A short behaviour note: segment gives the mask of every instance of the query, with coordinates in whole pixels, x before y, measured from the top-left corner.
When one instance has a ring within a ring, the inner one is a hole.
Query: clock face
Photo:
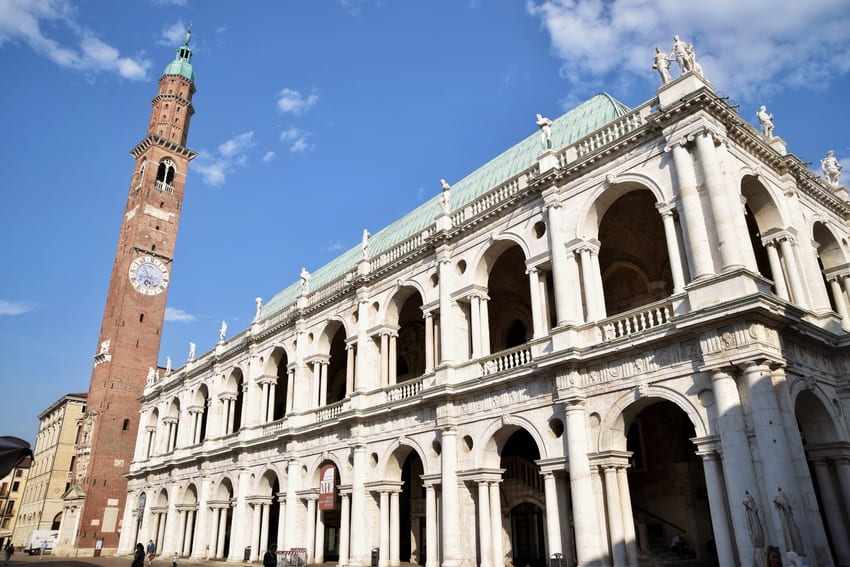
[[[164,291],[167,287],[169,279],[169,274],[165,265],[159,260],[150,256],[142,256],[137,258],[131,263],[129,271],[129,279],[134,288],[140,293],[147,295],[155,295]]]

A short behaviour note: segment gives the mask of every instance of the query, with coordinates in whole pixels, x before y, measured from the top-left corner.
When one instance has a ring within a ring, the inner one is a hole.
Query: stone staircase
[[[669,545],[665,542],[659,539],[654,539],[650,541],[650,548],[648,552],[639,552],[639,567],[713,567],[710,561],[699,560],[693,557],[680,557],[678,553],[670,549]]]

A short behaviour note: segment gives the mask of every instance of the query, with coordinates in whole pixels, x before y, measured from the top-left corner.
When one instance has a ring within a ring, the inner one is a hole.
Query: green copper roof
[[[503,182],[529,168],[538,160],[541,152],[540,134],[536,131],[523,140],[451,186],[451,206],[453,211],[458,210]],[[552,128],[552,147],[557,151],[571,144],[632,110],[606,93],[601,93],[584,102],[553,121]],[[429,227],[441,212],[438,193],[431,199],[380,231],[371,236],[368,243],[369,257],[374,258],[386,250]],[[316,291],[354,268],[363,255],[359,244],[310,274],[310,291]],[[294,303],[300,292],[300,282],[295,282],[274,296],[265,306],[264,315],[269,316]]]
[[[195,76],[190,61],[193,53],[189,47],[189,43],[191,39],[191,23],[189,29],[187,30],[184,44],[178,47],[175,60],[168,64],[162,75],[179,75],[194,83]]]

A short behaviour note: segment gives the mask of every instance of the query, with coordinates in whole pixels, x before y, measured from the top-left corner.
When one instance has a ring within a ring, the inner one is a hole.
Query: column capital
[[[669,153],[674,150],[678,148],[684,148],[688,144],[688,140],[686,135],[681,134],[677,136],[669,138],[663,150],[665,153]]]
[[[696,454],[704,460],[711,460],[721,458],[722,452],[721,453],[722,445],[720,436],[710,436],[689,439],[697,447]]]

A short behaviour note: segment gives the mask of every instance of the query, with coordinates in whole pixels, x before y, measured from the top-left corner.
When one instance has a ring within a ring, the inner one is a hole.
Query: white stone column
[[[285,523],[287,530],[284,534],[284,546],[288,548],[302,545],[296,538],[299,524],[297,516],[297,512],[300,504],[297,495],[297,491],[298,487],[296,481],[299,477],[299,462],[295,459],[291,459],[288,465],[286,503],[286,514]]]
[[[226,399],[228,420],[227,421],[227,434],[232,434],[235,430],[235,409],[236,395],[233,396],[235,397]]]
[[[546,508],[546,523],[548,546],[548,552],[547,556],[551,558],[555,554],[563,554],[559,520],[560,516],[556,487],[556,480],[553,472],[548,471],[543,473],[545,502]]]
[[[800,277],[799,268],[790,237],[785,236],[779,239],[779,244],[790,284],[793,301],[797,304],[803,307],[808,307],[807,297]]]
[[[790,301],[790,297],[786,285],[785,276],[776,246],[774,241],[764,242],[764,244],[773,278],[776,294],[786,301]]]
[[[586,320],[591,321],[596,319],[597,306],[595,305],[596,299],[596,295],[593,289],[594,282],[592,276],[592,264],[590,256],[590,249],[586,247],[582,247],[577,251],[580,259],[581,271],[582,287],[584,294],[584,301],[586,308]]]
[[[526,272],[529,278],[530,294],[533,329],[533,338],[536,339],[544,336],[545,332],[543,328],[543,315],[541,305],[539,278],[537,267],[531,267]]]
[[[472,359],[477,359],[481,357],[481,328],[480,305],[480,297],[476,294],[474,294],[469,297],[470,303],[470,326],[472,349]]]
[[[216,558],[220,557],[218,554],[219,550],[223,544],[223,535],[221,539],[222,542],[219,541],[219,534],[222,532],[220,524],[222,520],[221,508],[216,507],[212,509],[212,530],[213,536],[212,541],[209,545],[209,557]]]
[[[262,517],[262,505],[258,502],[251,505],[252,511],[252,520],[251,535],[247,542],[252,547],[251,552],[251,560],[256,561],[261,557],[259,549],[260,534]]]
[[[576,397],[565,400],[565,414],[567,425],[568,460],[576,540],[576,549],[578,565],[582,567],[595,564],[601,556],[601,550],[599,545],[597,511],[589,464],[585,411],[583,399]]]
[[[630,493],[626,468],[627,464],[617,467],[617,480],[623,524],[623,531],[626,548],[626,553],[629,567],[637,567],[639,561],[634,524],[634,518],[631,503]]]
[[[480,567],[491,567],[492,563],[491,558],[492,550],[490,538],[491,534],[490,523],[489,489],[487,481],[477,481],[478,495],[478,519]]]
[[[544,190],[544,199],[546,203],[544,207],[548,228],[547,233],[551,256],[557,326],[575,324],[581,321],[580,311],[581,303],[577,293],[580,289],[578,274],[575,263],[574,254],[566,251],[563,214],[563,208],[554,191]]]
[[[603,469],[606,501],[609,529],[609,537],[611,545],[613,564],[616,567],[627,565],[627,559],[623,529],[623,517],[620,505],[620,496],[616,468],[611,465],[606,465]]]
[[[551,316],[551,304],[548,289],[548,279],[545,271],[538,275],[541,321],[544,335],[548,335],[552,327]]]
[[[730,514],[738,551],[738,557],[742,564],[753,562],[754,552],[749,536],[747,513],[743,505],[748,493],[758,501],[760,492],[756,488],[749,442],[747,438],[742,409],[735,379],[724,368],[712,371],[712,381],[723,455],[723,467],[728,499],[730,503]],[[765,506],[759,505],[760,510],[765,513]]]
[[[726,499],[726,491],[724,485],[722,468],[719,455],[710,447],[703,448],[698,444],[699,449],[697,453],[702,459],[710,512],[717,556],[720,565],[737,565],[732,535],[730,531],[728,511]],[[741,537],[748,537],[743,533]]]
[[[369,565],[369,560],[365,530],[365,526],[362,525],[362,519],[366,517],[365,512],[366,508],[365,503],[365,480],[367,472],[366,453],[366,446],[360,441],[354,439],[353,444],[354,461],[353,465],[351,503],[351,517],[357,522],[356,529],[351,529],[350,546],[350,565]]]
[[[208,504],[210,499],[211,483],[208,477],[203,477],[201,481],[195,526],[193,530],[192,557],[196,559],[206,557],[207,549],[212,546],[213,542],[214,527],[209,525],[212,514]]]
[[[266,398],[267,400],[267,410],[266,421],[270,422],[274,421],[275,404],[276,388],[276,382],[270,382],[266,384],[267,388]]]
[[[389,493],[383,489],[379,494],[379,556],[378,567],[386,567],[390,565],[389,556],[389,541],[390,537],[389,520]]]
[[[456,428],[449,426],[441,429],[441,441],[442,445],[441,460],[442,513],[441,532],[441,537],[443,553],[443,567],[457,567],[463,562],[463,558],[460,544],[460,519],[457,471]]]
[[[837,277],[833,277],[829,281],[830,290],[838,313],[842,320],[842,324],[845,329],[850,328],[850,317],[848,317],[848,312],[843,291],[838,281]]]
[[[389,351],[388,384],[391,385],[395,385],[397,381],[397,334],[394,333],[389,336]]]
[[[451,289],[453,282],[451,263],[451,253],[447,247],[437,250],[437,259],[439,263],[439,294],[440,316],[440,344],[439,349],[441,357],[439,362],[443,363],[454,361],[456,353],[452,343],[457,339],[454,335],[455,329],[452,311]]]
[[[424,314],[425,328],[425,373],[431,372],[435,366],[434,361],[434,322],[432,314],[429,312]]]
[[[294,406],[295,392],[295,388],[296,368],[293,364],[293,367],[287,369],[287,398],[285,415],[291,412]]]
[[[285,544],[286,522],[287,516],[286,495],[283,493],[277,493],[278,503],[278,523],[275,543],[278,549],[283,550]]]
[[[684,291],[685,281],[678,235],[675,224],[674,213],[674,208],[666,203],[655,203],[662,219],[665,235],[665,239],[673,284],[673,294],[677,294]]]
[[[324,563],[324,548],[325,528],[323,511],[317,509],[316,512],[315,522],[316,526],[315,541],[315,563],[320,564]]]
[[[572,527],[571,516],[572,505],[569,493],[569,480],[566,475],[562,477],[556,477],[556,488],[558,495],[560,518],[562,548],[565,560],[567,565],[575,565],[577,562],[574,551],[575,547],[574,534]]]
[[[685,140],[680,140],[670,144],[667,149],[671,150],[675,169],[675,176],[678,182],[679,200],[682,206],[685,225],[684,230],[692,265],[693,279],[698,280],[713,274],[713,261],[708,243],[707,231],[697,186],[692,157],[684,146]]]
[[[502,533],[502,519],[500,489],[499,481],[491,481],[489,485],[490,520],[492,553],[491,558],[492,567],[504,567],[504,553]]]
[[[480,324],[481,342],[480,347],[482,356],[487,356],[491,353],[489,325],[489,315],[488,306],[489,296],[485,295],[480,296]]]
[[[193,553],[192,544],[195,529],[196,525],[195,522],[197,514],[197,510],[189,510],[186,516],[186,524],[181,555],[185,556],[189,556]]]
[[[434,485],[426,482],[425,487],[426,509],[426,540],[425,544],[426,550],[426,560],[425,567],[439,567],[440,563],[440,553],[438,543],[438,533],[437,514],[436,491]]]
[[[345,397],[349,396],[354,391],[355,363],[355,345],[351,343],[346,345],[346,384]]]
[[[593,283],[592,291],[595,296],[595,319],[604,319],[607,315],[604,294],[604,287],[601,275],[601,268],[599,262],[599,253],[600,247],[597,241],[591,251],[591,260],[592,272],[591,272]]]
[[[340,527],[339,540],[339,551],[338,566],[344,566],[348,564],[349,554],[350,530],[351,523],[350,520],[350,499],[348,494],[342,493],[341,498]]]
[[[260,539],[258,547],[258,559],[262,559],[264,553],[269,547],[269,520],[271,505],[270,501],[262,504],[262,513],[260,533]]]
[[[233,508],[233,514],[231,522],[228,559],[235,561],[242,560],[244,547],[251,541],[249,530],[250,529],[248,504],[246,500],[249,494],[249,487],[251,476],[249,471],[245,469],[241,469],[238,473],[237,485],[235,492],[235,498],[236,502]]]
[[[320,403],[319,407],[327,406],[328,377],[329,361],[327,360],[323,360],[320,364]]]
[[[841,278],[841,282],[843,286],[847,298],[850,298],[850,275],[842,275]],[[847,308],[847,304],[845,299],[844,305],[845,303],[845,308]]]
[[[730,209],[725,190],[725,184],[720,171],[718,157],[715,147],[712,133],[706,129],[696,135],[696,147],[702,169],[711,209],[713,223],[715,228],[723,271],[730,270],[743,267],[737,234],[735,228],[735,222],[738,208]]]
[[[399,491],[394,489],[389,495],[389,563],[390,567],[396,567],[400,566],[400,524]]]
[[[310,564],[315,563],[316,552],[315,548],[316,534],[316,498],[307,498],[306,502],[307,506],[307,511],[305,525],[306,530],[305,539],[305,543],[307,550],[307,563]]]
[[[157,535],[155,539],[156,547],[159,552],[162,553],[166,551],[165,546],[165,539],[166,529],[168,527],[168,516],[167,512],[158,514],[158,524]]]
[[[842,455],[833,457],[834,466],[839,483],[842,500],[846,513],[850,513],[850,457]]]
[[[838,565],[850,565],[850,545],[848,545],[848,531],[841,512],[838,495],[835,489],[827,460],[823,458],[811,459],[820,490],[820,501],[831,537],[834,550],[838,558]],[[814,555],[809,552],[809,556]]]
[[[218,509],[218,534],[216,548],[215,558],[220,559],[224,558],[224,545],[228,521],[228,507]]]
[[[259,386],[261,390],[260,403],[261,401],[260,409],[260,413],[263,417],[266,422],[272,421],[270,413],[270,408],[272,404],[269,399],[269,382],[261,382]]]
[[[380,375],[380,386],[383,387],[387,386],[389,382],[389,335],[385,332],[381,332],[380,337],[380,356],[381,360]]]
[[[174,551],[181,555],[183,554],[183,546],[185,535],[187,515],[186,510],[177,510],[177,537],[173,547]]]

